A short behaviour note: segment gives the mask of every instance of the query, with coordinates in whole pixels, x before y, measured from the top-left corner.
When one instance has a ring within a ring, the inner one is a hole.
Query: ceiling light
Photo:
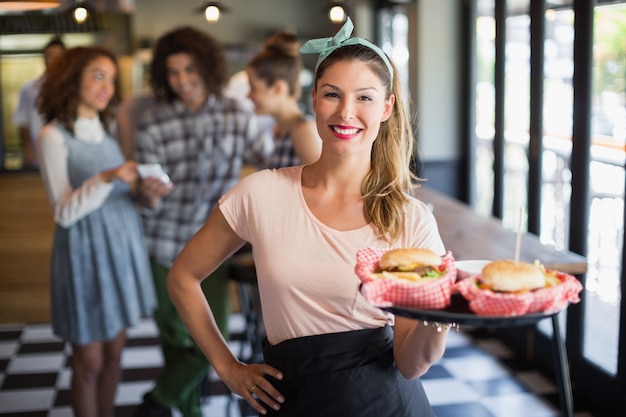
[[[85,2],[85,0],[76,0],[75,6],[71,9],[73,20],[78,24],[83,24],[89,17],[91,8]]]
[[[335,5],[330,8],[329,13],[329,17],[332,23],[341,23],[345,20],[346,16],[346,14],[344,8],[340,5]]]
[[[85,22],[88,17],[88,12],[86,8],[81,6],[77,6],[74,10],[73,13],[73,19],[74,19],[76,23],[81,24]]]
[[[7,11],[23,11],[42,10],[55,8],[60,6],[60,2],[56,0],[26,0],[18,1],[14,0],[12,1],[0,0],[0,10]]]
[[[210,5],[206,7],[205,12],[205,17],[208,22],[215,22],[219,20],[220,16],[220,8],[214,5]]]
[[[226,13],[230,10],[221,3],[217,1],[207,1],[200,6],[195,9],[194,8],[194,12],[200,14],[204,14],[206,20],[212,23],[217,22],[220,18],[222,13]]]
[[[323,8],[324,13],[326,13],[333,24],[342,24],[350,13],[350,7],[347,0],[332,0],[327,2]]]

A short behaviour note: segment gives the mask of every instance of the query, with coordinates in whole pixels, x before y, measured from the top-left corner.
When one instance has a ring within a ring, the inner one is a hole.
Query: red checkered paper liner
[[[582,285],[574,276],[556,271],[556,276],[561,282],[554,286],[521,293],[505,293],[479,288],[477,283],[480,278],[480,275],[456,282],[455,287],[469,303],[469,307],[476,315],[491,316],[516,316],[534,313],[544,313],[548,314],[557,312],[567,307],[569,303],[576,303],[580,301],[579,294],[583,289]]]
[[[369,247],[361,249],[357,252],[357,260],[355,271],[362,283],[361,292],[370,303],[380,307],[396,306],[417,309],[442,309],[450,305],[450,298],[456,278],[456,267],[452,254],[449,250],[442,259],[442,263],[447,271],[443,276],[436,279],[428,279],[421,282],[417,282],[401,279],[376,278],[371,275],[378,268],[381,255],[391,249]]]

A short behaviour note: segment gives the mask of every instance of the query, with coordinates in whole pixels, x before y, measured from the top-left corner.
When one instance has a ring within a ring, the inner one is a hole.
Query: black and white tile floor
[[[445,355],[422,379],[437,417],[560,417],[556,386],[536,371],[518,362],[511,351],[495,339],[480,337],[462,331],[450,334]],[[68,362],[72,350],[53,336],[49,324],[26,325],[0,325],[0,417],[71,417],[68,388],[70,381]],[[143,393],[150,389],[162,363],[156,328],[152,320],[145,320],[129,331],[129,339],[122,358],[123,374],[116,398],[116,417],[131,416]],[[225,387],[214,374],[210,376],[211,387],[203,409],[205,417],[243,417],[236,400],[232,402]],[[231,346],[239,351],[244,324],[241,314],[233,314],[230,324],[233,339]],[[575,417],[595,417],[586,412],[577,412]]]

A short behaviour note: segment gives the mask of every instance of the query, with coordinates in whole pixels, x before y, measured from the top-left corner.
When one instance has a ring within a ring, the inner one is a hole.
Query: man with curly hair
[[[222,46],[209,35],[197,29],[186,26],[172,30],[161,37],[155,46],[149,72],[151,86],[157,102],[139,118],[135,152],[135,160],[141,164],[160,164],[172,181],[151,177],[142,178],[138,186],[144,217],[147,244],[150,255],[159,305],[154,317],[160,333],[165,366],[153,389],[144,396],[144,400],[135,413],[136,417],[172,416],[172,408],[177,408],[184,417],[202,417],[199,387],[209,368],[209,363],[190,336],[169,298],[166,287],[166,277],[173,262],[186,243],[204,223],[222,195],[238,181],[243,165],[263,166],[272,150],[271,141],[259,134],[257,121],[252,111],[242,101],[225,97],[222,93],[228,80],[227,62]],[[215,321],[227,339],[227,322],[230,311],[229,292],[229,269],[227,265],[213,272],[203,285],[203,293],[215,308]]]

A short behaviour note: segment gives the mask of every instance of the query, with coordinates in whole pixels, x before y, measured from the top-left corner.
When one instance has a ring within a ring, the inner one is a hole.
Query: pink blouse
[[[378,238],[372,225],[348,231],[340,231],[327,226],[316,218],[306,205],[301,186],[302,166],[273,170],[264,170],[247,176],[220,199],[220,209],[235,233],[252,244],[265,326],[269,343],[275,344],[288,339],[311,335],[380,327],[393,322],[392,316],[368,303],[359,291],[360,280],[355,273],[356,253],[362,247],[390,247],[385,241]],[[446,253],[433,215],[424,203],[412,198],[406,210],[407,218],[404,234],[392,247],[426,247],[442,255]]]

